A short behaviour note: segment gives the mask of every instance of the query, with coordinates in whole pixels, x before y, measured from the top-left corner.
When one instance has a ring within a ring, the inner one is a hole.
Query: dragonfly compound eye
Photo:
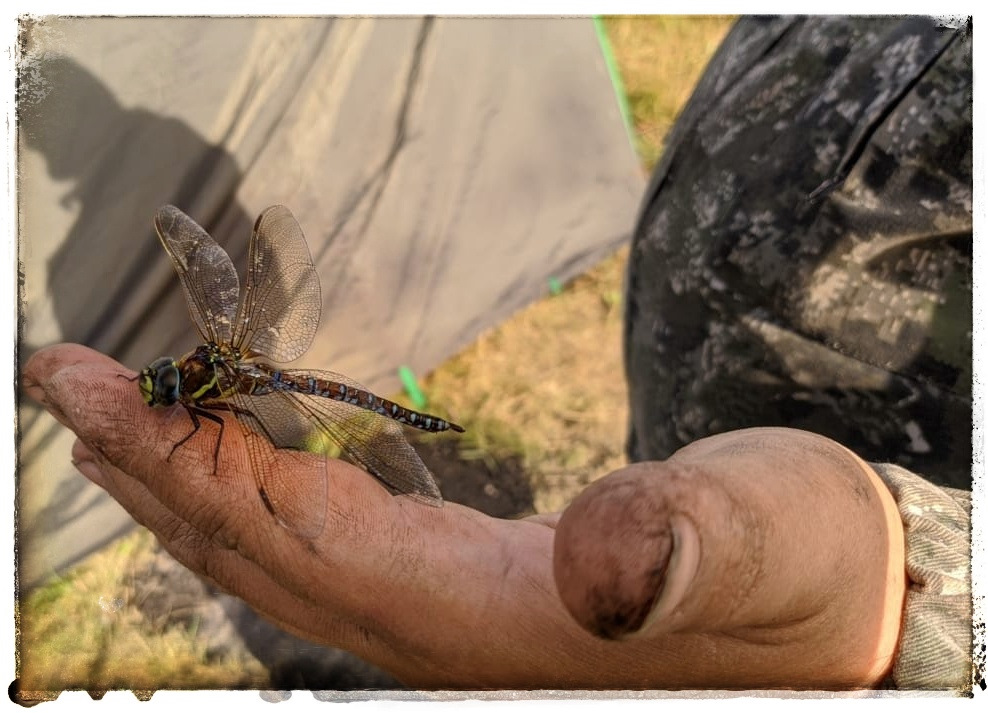
[[[145,402],[151,406],[167,406],[176,403],[179,398],[181,380],[179,370],[174,360],[169,357],[162,357],[153,362],[142,371],[139,384]]]

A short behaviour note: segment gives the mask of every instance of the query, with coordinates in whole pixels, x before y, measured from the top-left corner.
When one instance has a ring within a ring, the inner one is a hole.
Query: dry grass
[[[605,26],[624,84],[638,142],[637,148],[645,168],[650,170],[660,154],[662,142],[682,107],[688,99],[701,73],[733,22],[733,18],[722,16],[617,16],[604,18]]]
[[[537,302],[489,332],[433,373],[424,384],[432,401],[470,425],[459,454],[466,459],[518,458],[530,480],[536,512],[560,510],[589,480],[606,474],[622,463],[627,416],[627,399],[621,355],[621,288],[626,248],[572,283],[562,293]],[[20,677],[23,690],[142,688],[224,688],[264,686],[267,672],[248,654],[234,660],[209,660],[192,629],[154,630],[136,609],[134,582],[150,560],[154,540],[143,530],[121,540],[20,602]],[[629,100],[643,166],[650,169],[660,153],[661,141],[730,23],[726,18],[606,17],[605,25]]]
[[[20,628],[20,687],[25,691],[144,689],[168,688],[243,688],[264,686],[268,672],[248,654],[232,660],[211,660],[197,640],[194,628],[182,629],[175,627],[157,630],[150,625],[138,609],[136,582],[150,564],[156,544],[149,531],[140,529],[95,554],[66,575],[33,592],[21,605]]]
[[[532,485],[536,512],[558,511],[595,476],[604,475],[623,463],[623,441],[627,425],[627,397],[621,358],[621,277],[627,254],[626,248],[578,279],[560,293],[532,305],[478,339],[473,345],[438,369],[425,383],[432,399],[470,425],[465,441],[467,458],[472,451],[496,457],[518,455]]]

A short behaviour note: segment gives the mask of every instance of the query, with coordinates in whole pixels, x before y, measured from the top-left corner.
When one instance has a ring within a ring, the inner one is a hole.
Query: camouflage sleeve
[[[972,613],[970,551],[970,492],[937,486],[899,466],[888,464],[871,464],[892,492],[905,528],[906,568],[909,582],[899,646],[892,672],[892,682],[897,689],[969,690],[973,680],[972,645]]]
[[[628,264],[624,344],[630,399],[629,457],[633,460],[662,459],[698,438],[745,427],[782,425],[817,432],[841,443],[869,462],[894,462],[945,486],[971,487],[972,80],[971,29],[963,22],[951,25],[924,17],[811,17],[742,17],[724,40],[672,130],[642,204]]]

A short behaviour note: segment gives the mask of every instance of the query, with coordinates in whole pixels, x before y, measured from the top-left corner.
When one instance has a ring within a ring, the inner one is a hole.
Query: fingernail
[[[669,529],[672,535],[672,546],[665,574],[660,585],[660,591],[654,604],[638,630],[626,634],[621,638],[626,639],[643,638],[656,633],[656,629],[667,631],[675,629],[676,608],[684,601],[698,569],[700,557],[700,542],[698,533],[692,521],[684,515],[674,514],[669,517]]]
[[[85,477],[98,486],[104,487],[104,481],[102,472],[94,461],[77,461],[73,460],[72,463]]]
[[[103,474],[92,453],[81,441],[76,441],[72,450],[72,464],[88,479],[100,487],[104,487],[104,479]]]

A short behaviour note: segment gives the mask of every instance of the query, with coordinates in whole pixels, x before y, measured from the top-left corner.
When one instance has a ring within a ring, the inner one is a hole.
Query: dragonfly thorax
[[[145,402],[150,406],[169,406],[177,402],[180,396],[181,380],[180,372],[177,364],[172,357],[160,357],[142,370],[139,381],[139,386]]]

